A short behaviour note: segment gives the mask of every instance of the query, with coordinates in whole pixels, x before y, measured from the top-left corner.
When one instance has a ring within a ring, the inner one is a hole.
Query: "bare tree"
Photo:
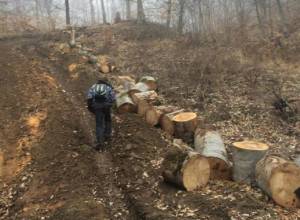
[[[65,4],[66,18],[66,25],[69,26],[70,26],[71,22],[70,21],[70,11],[69,4],[69,0],[65,0]]]
[[[89,0],[90,5],[91,19],[91,23],[94,24],[95,24],[95,20],[96,22],[95,17],[95,10],[93,2],[93,0]]]
[[[169,29],[170,27],[171,21],[172,7],[172,0],[168,0],[167,5],[167,18],[166,25]]]
[[[281,24],[281,26],[283,33],[286,35],[284,36],[288,36],[287,21],[282,5],[280,0],[276,0],[277,5],[278,7]]]
[[[185,4],[185,0],[179,0],[179,8],[178,23],[178,31],[181,35],[183,33],[184,21],[183,17],[184,19]]]
[[[101,0],[102,15],[103,19],[103,23],[106,24],[107,23],[106,16],[106,12],[105,7],[104,0]]]
[[[143,5],[143,1],[141,0],[137,0],[137,23],[140,24],[144,23],[145,21],[145,15]]]
[[[54,30],[55,28],[55,21],[52,14],[53,10],[53,0],[44,0],[44,5],[46,10],[47,16],[47,18],[48,26],[50,30]]]
[[[265,36],[265,32],[263,23],[259,9],[259,5],[258,0],[254,0],[256,10],[256,14],[259,25],[259,27],[263,37]]]
[[[126,19],[129,20],[131,19],[131,4],[130,0],[126,0]]]

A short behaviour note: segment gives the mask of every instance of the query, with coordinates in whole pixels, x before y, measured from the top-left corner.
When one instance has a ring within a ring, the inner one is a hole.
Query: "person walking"
[[[110,141],[112,133],[112,128],[111,109],[115,100],[115,94],[114,90],[112,86],[109,82],[107,78],[102,78],[95,84],[91,86],[88,92],[87,99],[87,106],[89,111],[95,115],[96,125],[96,136],[97,142],[95,148],[97,151],[103,148],[105,142]]]

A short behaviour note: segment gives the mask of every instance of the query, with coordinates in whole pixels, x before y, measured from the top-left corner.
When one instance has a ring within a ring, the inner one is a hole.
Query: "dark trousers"
[[[96,126],[96,136],[98,144],[102,144],[103,142],[111,137],[112,129],[111,110],[110,108],[100,108],[102,109],[97,109],[95,110]]]

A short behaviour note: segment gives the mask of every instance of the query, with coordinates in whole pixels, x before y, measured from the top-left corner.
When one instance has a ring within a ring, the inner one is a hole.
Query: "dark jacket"
[[[100,80],[90,88],[88,92],[87,98],[87,102],[88,110],[94,113],[97,109],[111,108],[116,99],[115,97],[115,93],[113,88],[112,85],[105,81]],[[102,84],[108,86],[106,87],[107,91],[104,99],[98,100],[100,99],[96,99],[96,95],[95,86],[98,84]]]

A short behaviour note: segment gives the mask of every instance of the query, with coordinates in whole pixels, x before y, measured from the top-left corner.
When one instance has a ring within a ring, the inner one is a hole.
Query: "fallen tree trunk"
[[[250,184],[255,182],[255,167],[257,162],[264,157],[267,152],[269,148],[266,144],[255,141],[243,141],[241,142],[237,142],[233,143],[232,147],[233,153],[233,179],[236,181],[244,182]]]
[[[131,88],[128,92],[129,96],[131,97],[136,93],[146,92],[150,90],[147,84],[140,82],[136,84],[135,83],[134,87]]]
[[[157,88],[157,84],[155,78],[150,76],[145,76],[143,77],[138,81],[146,84],[147,84],[150,90],[156,90]]]
[[[172,184],[176,186],[187,190],[188,191],[194,191],[199,189],[204,186],[208,184],[210,173],[210,168],[208,160],[204,157],[197,153],[189,151],[185,151],[176,148],[169,152],[166,157],[163,163],[163,168],[164,170],[162,174],[165,182]]]
[[[300,207],[300,168],[294,163],[286,160],[277,156],[266,156],[257,163],[255,172],[256,176],[256,181],[259,187],[271,197],[277,204],[287,208],[296,207]]]
[[[188,143],[192,140],[193,140],[194,134],[195,131],[198,125],[197,116],[197,114],[192,112],[183,112],[174,116],[172,120],[174,121],[174,136],[183,140]]]
[[[194,142],[195,151],[199,152],[199,153],[207,158],[209,162],[211,170],[210,178],[213,179],[223,179],[230,180],[231,178],[231,167],[230,163],[228,159],[227,152],[225,148],[225,146],[220,134],[216,131],[209,131],[205,132],[204,133],[202,129],[198,129],[195,131]]]
[[[179,109],[178,111],[178,108],[174,107],[173,111],[172,111],[169,113],[164,114],[161,118],[160,123],[162,130],[166,132],[166,133],[170,135],[174,135],[174,130],[175,132],[173,117],[180,113],[184,111],[184,109]]]
[[[146,121],[149,125],[154,126],[158,125],[161,121],[163,115],[174,111],[177,108],[173,106],[151,106],[146,112],[145,116],[146,120]]]
[[[136,106],[133,102],[132,100],[127,93],[122,93],[118,95],[117,96],[116,101],[117,111],[120,113],[132,113],[136,112]]]
[[[138,93],[134,93],[131,97],[134,103],[137,104],[140,100],[144,100],[148,102],[149,103],[156,101],[158,97],[158,95],[155,91],[151,90],[151,91],[142,92]]]

